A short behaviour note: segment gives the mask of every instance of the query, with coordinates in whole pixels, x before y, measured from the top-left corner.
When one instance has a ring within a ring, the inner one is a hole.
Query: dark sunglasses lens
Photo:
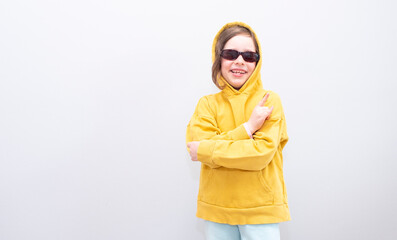
[[[222,50],[221,55],[221,57],[227,60],[234,60],[238,58],[239,54],[239,52],[235,50],[232,50],[228,49],[226,50]],[[255,52],[242,52],[241,54],[243,58],[246,62],[257,62],[259,59],[259,54]]]
[[[221,57],[223,57],[225,59],[230,60],[234,60],[238,58],[238,52],[235,50],[223,50],[221,53]]]
[[[259,60],[259,55],[257,53],[253,52],[243,52],[242,55],[243,59],[247,62],[255,62]]]

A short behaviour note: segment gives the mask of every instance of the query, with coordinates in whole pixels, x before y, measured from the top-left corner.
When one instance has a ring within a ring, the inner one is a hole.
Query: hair
[[[230,27],[224,30],[219,34],[215,48],[215,59],[212,66],[212,80],[216,86],[220,89],[224,89],[222,88],[225,87],[220,85],[218,80],[221,74],[221,57],[220,55],[226,43],[232,38],[238,35],[247,35],[251,37],[254,41],[256,53],[257,52],[258,54],[259,48],[257,41],[253,32],[249,29],[245,27],[238,25]]]

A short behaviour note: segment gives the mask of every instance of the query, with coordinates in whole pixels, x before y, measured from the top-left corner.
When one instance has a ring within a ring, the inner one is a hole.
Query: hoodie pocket
[[[262,184],[262,185],[265,190],[265,191],[269,192],[273,192],[272,191],[270,187],[267,183],[263,176],[263,175],[262,171],[259,171],[258,174],[259,180]]]
[[[221,168],[211,169],[208,174],[202,174],[208,176],[200,180],[200,188],[199,199],[209,204],[231,208],[250,208],[273,204],[274,196],[273,192],[264,179],[261,171],[247,171],[235,169]]]

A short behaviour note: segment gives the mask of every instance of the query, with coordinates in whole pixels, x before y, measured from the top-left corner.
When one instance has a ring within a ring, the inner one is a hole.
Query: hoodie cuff
[[[250,133],[246,125],[247,124],[241,124],[241,125],[237,127],[237,128],[233,130],[233,132],[231,136],[233,140],[243,140],[247,139],[252,138],[252,134],[251,136]]]
[[[253,138],[252,134],[247,125],[247,122],[243,124],[247,134],[248,134],[251,139],[253,139]]]
[[[216,167],[218,166],[214,163],[213,162],[212,157],[216,142],[215,141],[207,140],[201,140],[197,152],[197,157],[199,161],[211,167]]]

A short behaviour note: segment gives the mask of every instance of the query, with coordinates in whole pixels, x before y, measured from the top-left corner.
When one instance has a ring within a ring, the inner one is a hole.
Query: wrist
[[[253,136],[251,135],[253,135],[253,131],[251,129],[253,128],[251,128],[249,123],[247,122],[246,122],[243,124],[245,128],[247,133],[250,137],[252,140]]]

